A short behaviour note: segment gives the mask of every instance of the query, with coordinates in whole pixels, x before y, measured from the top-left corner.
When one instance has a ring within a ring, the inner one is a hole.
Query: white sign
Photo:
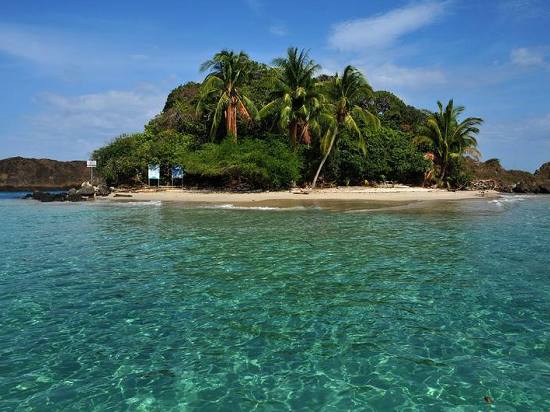
[[[148,179],[154,179],[159,180],[160,178],[160,166],[158,165],[149,165],[148,170]]]
[[[97,167],[97,161],[93,160],[87,160],[87,167],[89,168],[93,168]]]

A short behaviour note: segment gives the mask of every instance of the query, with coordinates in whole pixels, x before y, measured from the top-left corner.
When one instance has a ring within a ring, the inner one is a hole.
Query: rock
[[[477,162],[470,159],[466,159],[466,171],[473,176],[474,180],[470,187],[474,189],[485,190],[494,182],[494,189],[501,192],[513,193],[546,193],[548,186],[546,182],[550,182],[550,161],[544,164],[533,174],[525,171],[517,170],[505,170],[497,159],[491,159],[484,162]]]
[[[497,188],[497,183],[495,180],[491,179],[487,179],[485,180],[475,180],[470,183],[470,187],[468,187],[472,190],[484,191],[489,190],[496,190]]]
[[[111,190],[105,185],[100,185],[96,188],[95,193],[98,196],[108,196],[111,192]]]
[[[33,159],[17,157],[0,160],[0,189],[24,191],[31,190],[51,190],[66,189],[77,185],[88,177],[90,173],[85,161],[75,161],[65,162],[46,159]]]
[[[523,181],[519,181],[513,188],[513,192],[516,193],[539,193],[540,191],[539,187],[537,184],[529,182]]]
[[[32,192],[32,198],[41,202],[45,202],[64,201],[66,200],[66,195],[68,195],[64,192],[58,193],[53,193],[37,191]]]
[[[83,198],[81,194],[79,194],[77,190],[73,188],[74,189],[70,189],[67,193],[66,198],[67,201],[75,202],[78,202],[83,200]]]
[[[546,194],[550,194],[550,180],[545,181],[547,182],[543,182],[539,184],[539,189],[540,193]]]
[[[79,188],[76,193],[82,196],[94,196],[95,194],[95,190],[93,186],[93,185],[88,182],[87,182],[82,183],[80,190]]]
[[[540,168],[535,171],[534,175],[538,177],[538,178],[550,180],[550,162],[545,162]]]

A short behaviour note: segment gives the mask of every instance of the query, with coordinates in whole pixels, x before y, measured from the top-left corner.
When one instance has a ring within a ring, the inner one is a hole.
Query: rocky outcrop
[[[533,174],[525,171],[517,170],[507,170],[502,167],[498,159],[492,159],[485,162],[477,162],[470,159],[466,161],[468,172],[474,177],[470,187],[475,190],[495,190],[508,193],[550,193],[550,162],[544,164]]]
[[[47,159],[35,159],[18,157],[6,158],[0,161],[0,190],[45,190],[66,189],[79,186],[82,181],[89,180],[90,172],[86,165],[86,161],[59,161]]]
[[[36,191],[23,197],[26,199],[32,199],[44,202],[66,201],[75,202],[91,200],[95,199],[96,196],[107,196],[111,193],[111,189],[103,185],[98,186],[94,186],[87,182],[81,184],[79,189],[72,188],[66,192],[54,192]]]
[[[83,182],[80,187],[76,192],[76,194],[83,196],[94,196],[95,194],[95,189],[93,185],[91,183],[87,182]]]
[[[535,176],[542,179],[550,180],[550,162],[545,162],[540,168],[535,171],[534,176]]]

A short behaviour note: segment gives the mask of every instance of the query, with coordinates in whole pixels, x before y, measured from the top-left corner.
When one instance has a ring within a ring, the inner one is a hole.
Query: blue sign
[[[155,179],[158,180],[160,179],[160,166],[158,165],[149,165],[148,170],[148,179],[153,180]]]
[[[183,167],[179,166],[173,166],[172,169],[172,178],[175,179],[183,179],[184,174]]]

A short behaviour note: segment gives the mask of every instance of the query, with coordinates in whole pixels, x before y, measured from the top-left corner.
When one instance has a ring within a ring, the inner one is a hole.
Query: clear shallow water
[[[443,204],[428,208],[347,213],[310,209],[286,211],[191,208],[157,203],[127,204],[76,203],[46,204],[13,199],[0,201],[0,410],[332,410],[550,410],[550,197],[511,197],[496,201],[488,200]],[[495,398],[494,406],[484,404],[485,394]]]

